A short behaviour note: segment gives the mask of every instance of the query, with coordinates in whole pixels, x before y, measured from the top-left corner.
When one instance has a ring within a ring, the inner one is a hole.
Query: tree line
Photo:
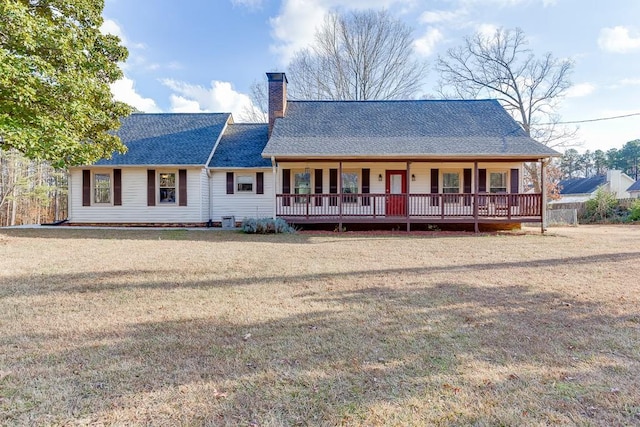
[[[27,224],[37,224],[48,223],[67,218],[67,174],[65,170],[55,168],[48,162],[29,159],[16,150],[4,151],[0,150],[0,226],[9,226]]]
[[[574,148],[570,148],[566,150],[560,160],[559,165],[562,179],[583,178],[587,178],[595,176],[603,175],[609,170],[620,170],[632,178],[637,181],[640,176],[640,138],[626,143],[620,149],[612,148],[606,151],[600,150],[591,151],[587,150],[581,154]]]

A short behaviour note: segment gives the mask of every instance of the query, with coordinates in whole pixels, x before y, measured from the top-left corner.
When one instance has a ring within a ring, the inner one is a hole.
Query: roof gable
[[[509,155],[554,156],[557,152],[531,139],[496,100],[413,100],[409,101],[289,101],[285,117],[276,120],[272,135],[262,156],[363,155]]]
[[[116,154],[110,159],[99,160],[95,165],[205,165],[230,116],[230,113],[195,113],[191,114],[177,113],[170,114],[134,114],[122,119],[120,128],[116,133],[129,150],[124,154]]]
[[[629,187],[626,191],[630,192],[631,191],[640,191],[640,181],[637,181]]]
[[[268,124],[232,124],[227,127],[216,149],[208,166],[214,168],[233,168],[270,167],[271,163],[269,159],[262,158],[261,154],[268,140]]]

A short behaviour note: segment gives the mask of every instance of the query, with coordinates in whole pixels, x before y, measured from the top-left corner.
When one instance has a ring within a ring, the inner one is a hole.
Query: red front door
[[[406,216],[406,194],[407,188],[406,171],[402,170],[386,170],[386,192],[387,196],[386,201],[386,216]]]

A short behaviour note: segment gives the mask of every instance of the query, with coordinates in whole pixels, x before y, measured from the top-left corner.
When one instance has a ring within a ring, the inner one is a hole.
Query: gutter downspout
[[[277,202],[278,204],[277,195],[277,167],[276,163],[275,158],[274,156],[271,156],[272,170],[272,175],[273,185],[272,183],[273,191],[273,218],[275,221],[277,214]]]
[[[211,183],[212,177],[211,169],[207,168],[206,169],[207,180],[208,192],[208,224],[209,226],[212,222],[212,206],[211,208],[212,202],[212,187]]]

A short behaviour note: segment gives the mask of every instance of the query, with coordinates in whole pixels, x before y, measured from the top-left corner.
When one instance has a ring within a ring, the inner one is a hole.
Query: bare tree
[[[337,100],[363,100],[411,98],[418,94],[427,72],[427,64],[414,58],[412,29],[393,17],[386,11],[354,11],[344,16],[334,11],[327,15],[323,24],[316,32],[314,44],[296,54],[288,67],[288,74],[290,82],[290,94],[293,99]]]
[[[517,28],[513,30],[500,28],[489,36],[478,33],[471,37],[465,38],[463,45],[448,50],[445,56],[440,56],[435,67],[440,74],[439,93],[446,97],[456,97],[464,99],[483,97],[497,98],[519,123],[528,135],[552,148],[561,148],[574,145],[577,128],[572,129],[560,124],[557,109],[567,90],[571,85],[569,78],[573,68],[572,60],[554,58],[551,52],[537,58],[529,47],[523,30]],[[527,164],[526,168],[536,190],[540,192],[539,173],[536,164]]]
[[[251,103],[246,105],[245,106],[239,116],[239,121],[247,123],[268,123],[268,98],[266,81],[261,83],[257,81],[254,81],[251,86],[249,96]]]

